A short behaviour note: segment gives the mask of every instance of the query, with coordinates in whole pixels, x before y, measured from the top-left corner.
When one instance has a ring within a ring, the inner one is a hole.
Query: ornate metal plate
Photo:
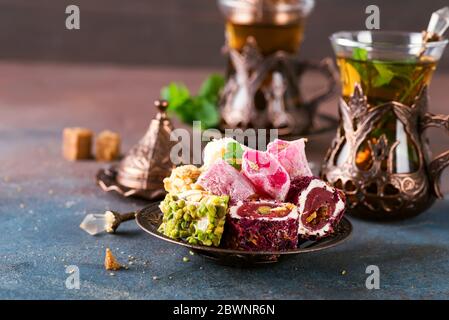
[[[248,266],[260,264],[274,263],[278,261],[282,256],[298,254],[323,250],[338,245],[348,239],[352,231],[352,224],[344,217],[334,233],[328,237],[315,241],[304,241],[300,243],[297,249],[285,251],[256,251],[243,251],[197,245],[192,245],[182,241],[172,239],[158,232],[158,228],[162,221],[162,213],[158,207],[159,203],[156,202],[138,211],[136,215],[136,222],[146,232],[162,240],[188,248],[193,251],[202,256],[213,260],[221,264],[235,266]]]

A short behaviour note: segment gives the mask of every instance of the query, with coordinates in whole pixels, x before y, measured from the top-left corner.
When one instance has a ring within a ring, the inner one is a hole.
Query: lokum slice
[[[199,189],[195,183],[202,172],[199,168],[193,165],[184,165],[176,167],[172,170],[170,176],[163,179],[163,181],[165,190],[169,193],[176,193],[183,192],[188,190],[192,190]]]
[[[342,192],[330,186],[326,182],[314,177],[301,177],[293,180],[291,184],[291,188],[287,196],[287,200],[297,205],[299,214],[299,223],[298,234],[303,238],[321,238],[334,232],[334,228],[338,225],[345,211],[345,198]]]
[[[268,153],[255,150],[249,149],[244,152],[242,162],[242,171],[255,187],[260,196],[283,201],[287,195],[290,185],[290,179],[287,172],[275,158]]]
[[[196,190],[191,190],[176,195],[168,194],[160,204],[160,208],[163,214],[163,220],[158,231],[173,239],[182,239],[192,244],[200,244],[208,246],[219,246],[224,229],[229,197],[209,195],[204,192]]]
[[[236,203],[241,200],[245,200],[254,196],[256,193],[253,186],[247,178],[224,160],[219,159],[204,172],[200,176],[197,181],[198,186],[199,185],[207,191],[215,195],[229,195],[232,203]]]
[[[302,176],[313,176],[308,163],[305,152],[305,145],[306,139],[300,139],[293,141],[286,141],[277,139],[267,145],[267,152],[274,156],[288,172],[291,179]]]
[[[209,142],[205,147],[203,151],[203,164],[204,168],[207,168],[214,164],[217,160],[222,159],[226,151],[227,145],[230,143],[238,143],[237,141],[231,138],[223,138],[221,139],[215,139]]]
[[[223,155],[223,160],[226,160],[225,161],[236,169],[240,171],[241,170],[242,156],[244,151],[242,146],[240,143],[236,142],[230,142],[226,145],[225,152]]]
[[[296,207],[289,203],[279,203],[268,201],[258,201],[256,202],[250,202],[240,203],[236,206],[230,207],[230,213],[227,217],[226,230],[226,245],[231,248],[240,250],[259,251],[279,251],[297,248],[298,238],[298,213]]]

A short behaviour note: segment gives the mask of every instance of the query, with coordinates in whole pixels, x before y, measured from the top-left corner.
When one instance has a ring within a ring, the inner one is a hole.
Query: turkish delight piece
[[[277,139],[267,145],[267,152],[269,153],[277,159],[288,173],[291,179],[302,176],[311,176],[313,175],[309,166],[308,163],[305,152],[305,145],[306,139],[300,139],[293,141],[286,141]]]
[[[297,248],[298,240],[298,213],[296,208],[293,204],[287,203],[278,203],[270,201],[256,201],[252,202],[242,202],[237,205],[230,208],[230,214],[227,216],[225,241],[226,247],[239,250],[254,251],[279,251],[293,249]]]
[[[287,201],[291,202],[297,205],[299,216],[299,223],[298,234],[303,238],[320,238],[333,233],[335,228],[338,224],[343,216],[345,209],[345,198],[342,192],[332,187],[325,182],[315,177],[299,177],[292,181],[290,190],[287,197]]]
[[[241,169],[242,158],[244,150],[241,144],[237,142],[233,142],[231,141],[226,145],[225,152],[223,155],[223,160],[226,160],[225,161],[236,169],[240,171]]]
[[[236,203],[247,199],[253,197],[256,193],[252,184],[244,175],[229,164],[223,160],[219,159],[200,175],[196,183],[207,191],[215,195],[229,195],[232,203]]]
[[[223,234],[228,206],[229,196],[214,196],[198,190],[190,190],[176,195],[172,194],[167,194],[165,198],[160,204],[160,208],[163,214],[163,219],[158,231],[171,238],[176,239],[181,239],[192,244],[201,244],[207,246],[219,246]]]
[[[284,200],[288,192],[290,185],[290,179],[287,172],[275,158],[268,153],[255,150],[249,149],[244,152],[242,162],[242,171],[255,187],[257,192],[260,196],[282,201]]]
[[[95,152],[97,161],[113,161],[117,159],[120,155],[120,144],[121,140],[119,134],[108,130],[104,130],[97,136],[96,143],[96,148]]]
[[[229,143],[238,143],[237,141],[231,138],[223,138],[221,139],[215,139],[209,142],[205,147],[203,151],[203,164],[204,168],[207,168],[214,164],[216,161],[223,158],[226,152],[226,149]]]
[[[91,157],[91,149],[93,136],[93,132],[88,129],[76,127],[71,128],[65,128],[63,131],[63,156],[68,160],[72,161],[88,159]]]
[[[195,183],[202,172],[201,169],[193,165],[184,165],[176,167],[172,170],[170,176],[163,179],[164,189],[169,193],[177,193],[189,190],[202,189]]]

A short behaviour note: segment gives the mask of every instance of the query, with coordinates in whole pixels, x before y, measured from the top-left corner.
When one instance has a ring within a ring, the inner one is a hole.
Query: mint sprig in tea
[[[416,98],[424,87],[429,84],[433,73],[436,67],[436,61],[429,57],[419,57],[415,59],[397,60],[368,60],[368,53],[365,49],[357,48],[354,52],[352,57],[337,57],[337,63],[340,69],[343,97],[347,102],[353,94],[356,84],[360,84],[370,106],[376,106],[391,101],[396,101],[411,106]],[[372,165],[372,151],[368,141],[376,145],[383,134],[386,138],[390,145],[396,140],[400,131],[400,141],[408,146],[400,150],[405,153],[401,158],[396,157],[393,170],[398,173],[413,172],[419,168],[419,159],[417,149],[409,140],[393,112],[388,112],[376,125],[376,129],[369,133],[367,140],[360,146],[357,153],[356,164],[361,170],[369,170]]]
[[[360,86],[367,100],[369,110],[389,102],[400,103],[409,107],[413,106],[424,87],[428,86],[444,49],[444,45],[440,45],[437,38],[434,42],[427,42],[421,33],[404,33],[359,31],[361,32],[343,32],[335,34],[331,38],[340,72],[343,100],[348,104],[357,87]],[[366,133],[366,138],[357,146],[355,164],[359,170],[368,171],[373,167],[373,148],[381,142],[385,144],[383,152],[393,151],[382,163],[382,170],[387,171],[388,161],[392,164],[392,173],[410,173],[419,170],[421,164],[417,148],[405,126],[397,116],[393,109],[382,115],[380,119],[376,120],[370,131]],[[344,143],[337,155],[336,165],[343,165],[347,160],[350,154],[348,144]]]
[[[355,85],[360,84],[371,106],[375,106],[390,101],[396,101],[408,105],[412,105],[416,96],[420,93],[424,86],[429,85],[433,73],[436,67],[437,61],[431,57],[425,56],[403,59],[388,59],[384,60],[376,59],[369,59],[367,50],[362,48],[355,48],[352,55],[348,57],[341,56],[337,56],[337,62],[340,72],[342,86],[343,98],[348,101],[350,97],[354,92]]]

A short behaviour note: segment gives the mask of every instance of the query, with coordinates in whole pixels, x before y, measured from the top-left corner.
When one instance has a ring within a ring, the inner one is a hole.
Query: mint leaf
[[[352,56],[352,59],[348,59],[347,62],[354,67],[354,68],[358,73],[363,83],[363,79],[367,79],[368,74],[367,69],[366,63],[365,63],[368,59],[368,52],[366,49],[360,48],[354,48]]]
[[[202,84],[197,96],[191,96],[191,95],[188,89],[184,84],[172,82],[161,90],[161,97],[169,102],[168,111],[173,113],[183,122],[192,126],[193,121],[200,121],[202,129],[214,128],[219,124],[220,118],[218,107],[219,96],[225,81],[223,77],[217,74],[212,74]]]
[[[218,125],[220,120],[220,116],[219,111],[217,105],[213,102],[208,100],[202,96],[198,96],[193,99],[194,107],[192,116],[193,120],[201,121],[201,128],[204,129],[213,128]]]
[[[169,110],[172,109],[170,110],[176,109],[185,103],[190,97],[190,93],[187,87],[183,84],[172,82],[167,86],[162,88],[161,93],[161,97],[169,102]]]
[[[243,153],[244,152],[242,147],[241,146],[238,142],[229,142],[226,146],[225,152],[224,152],[223,156],[223,160],[224,160],[238,170],[241,170],[241,166]]]
[[[378,73],[378,74],[373,80],[373,86],[377,88],[389,84],[395,76],[395,73],[387,66],[378,62],[373,62],[374,67]]]
[[[360,61],[367,61],[368,59],[368,52],[366,49],[362,48],[354,48],[353,53],[353,59]]]
[[[212,74],[204,81],[199,90],[198,95],[208,99],[209,100],[214,101],[218,101],[218,99],[220,92],[224,86],[225,82],[224,78],[221,75],[217,74]]]

